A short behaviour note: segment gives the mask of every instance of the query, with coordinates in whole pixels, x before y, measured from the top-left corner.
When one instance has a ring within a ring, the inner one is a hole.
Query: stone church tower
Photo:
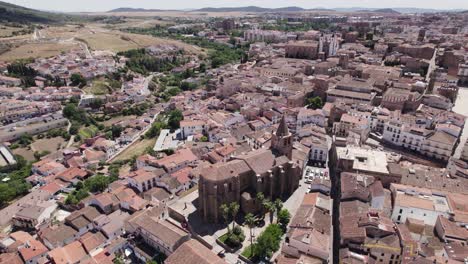
[[[278,128],[276,132],[272,135],[271,149],[275,155],[279,156],[283,155],[287,157],[291,160],[292,158],[293,140],[292,133],[290,133],[288,127],[286,123],[285,116],[283,115]]]

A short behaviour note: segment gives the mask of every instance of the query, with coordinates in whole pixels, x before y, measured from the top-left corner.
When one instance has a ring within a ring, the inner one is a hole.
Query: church
[[[239,155],[229,162],[211,165],[205,168],[201,171],[199,183],[199,202],[198,209],[205,222],[218,223],[223,221],[220,209],[221,205],[236,202],[240,205],[241,211],[245,213],[254,213],[259,210],[260,205],[256,200],[256,194],[262,192],[265,197],[273,201],[278,198],[282,199],[286,199],[298,188],[302,173],[302,168],[297,164],[292,162],[293,137],[288,128],[284,116],[281,121],[277,130],[272,136],[272,143],[270,149],[261,149],[253,151],[243,155]]]

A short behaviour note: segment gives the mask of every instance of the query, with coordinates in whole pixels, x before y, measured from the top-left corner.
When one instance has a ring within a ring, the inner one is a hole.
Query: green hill
[[[48,24],[55,23],[61,23],[65,22],[70,21],[77,17],[69,15],[58,13],[46,12],[27,8],[12,4],[0,1],[0,22],[21,23],[21,24],[38,23]]]

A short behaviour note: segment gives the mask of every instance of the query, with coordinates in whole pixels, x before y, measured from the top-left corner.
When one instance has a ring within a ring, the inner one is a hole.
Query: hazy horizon
[[[443,1],[429,0],[425,1],[419,0],[350,0],[346,1],[340,0],[319,1],[313,0],[239,0],[235,1],[231,0],[216,1],[212,0],[200,0],[195,3],[190,0],[177,0],[160,2],[145,0],[101,0],[98,2],[95,0],[82,0],[78,1],[60,0],[2,0],[6,2],[35,9],[44,10],[66,12],[103,12],[122,7],[153,9],[175,9],[180,10],[195,9],[207,7],[230,7],[257,6],[269,8],[274,8],[292,6],[296,6],[304,8],[349,8],[353,7],[374,8],[417,8],[440,9],[444,10],[453,9],[468,9],[468,0],[447,0]]]

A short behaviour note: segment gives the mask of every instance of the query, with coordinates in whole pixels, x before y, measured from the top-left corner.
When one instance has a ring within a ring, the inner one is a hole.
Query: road
[[[434,52],[433,56],[430,61],[429,64],[428,70],[425,78],[428,83],[430,79],[430,77],[432,73],[436,68],[436,59],[438,51],[437,47]]]
[[[464,88],[460,87],[458,94],[458,96],[455,102],[455,104],[452,110],[457,113],[463,115],[468,116],[468,88]],[[459,158],[463,149],[465,141],[468,139],[468,125],[465,125],[462,131],[459,144],[456,149],[454,155],[455,158]]]
[[[120,148],[114,155],[107,160],[106,161],[106,162],[110,162],[114,159],[120,154],[128,148],[134,144],[139,140],[140,140],[140,137],[146,133],[151,127],[152,125],[156,120],[159,115],[159,113],[154,116],[149,125],[137,135],[133,141]]]
[[[66,148],[72,147],[70,146],[73,144],[75,137],[75,135],[71,135],[71,136],[66,146]],[[69,132],[72,124],[70,123],[72,122],[69,122],[66,130],[68,131],[66,132]]]
[[[32,40],[35,41],[39,40],[43,38],[44,38],[42,32],[38,29],[36,27],[31,37]]]

